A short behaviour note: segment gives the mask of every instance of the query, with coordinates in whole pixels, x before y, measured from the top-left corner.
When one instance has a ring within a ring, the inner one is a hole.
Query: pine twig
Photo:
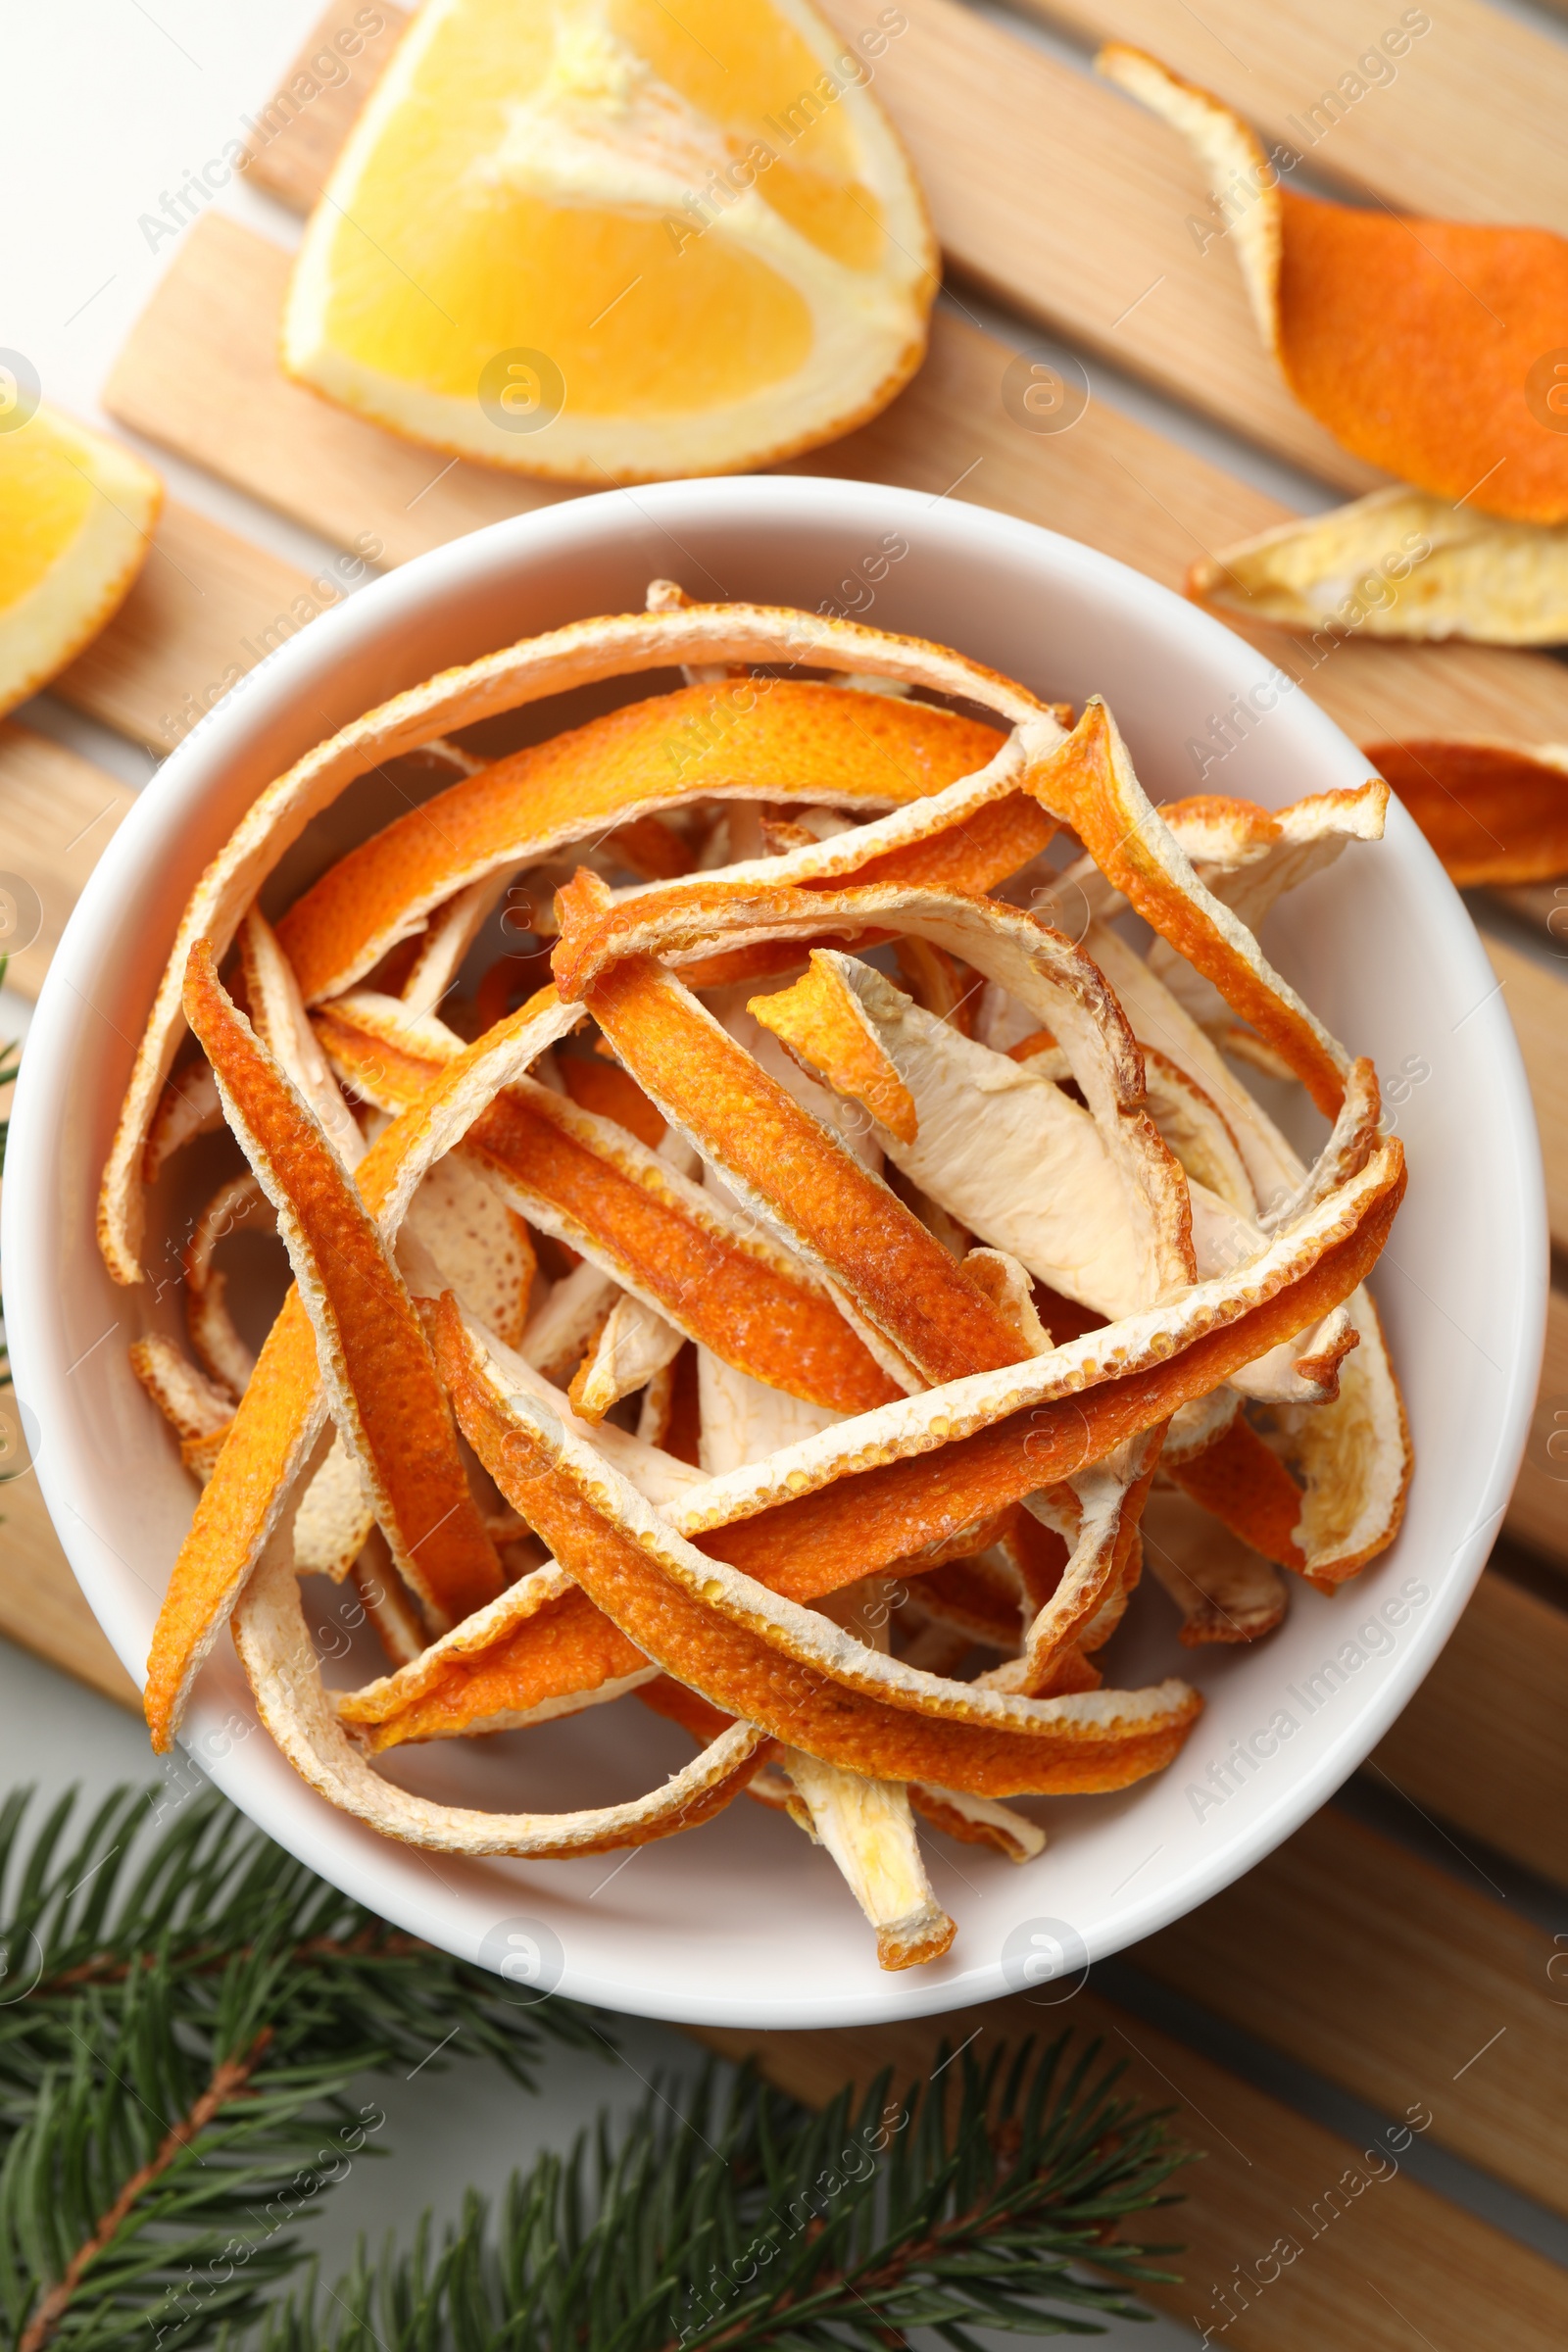
[[[242,2059],[221,2059],[190,2110],[173,2124],[154,2156],[129,2178],[91,2232],[72,2256],[61,2278],[44,2295],[22,2337],[17,2352],[41,2352],[53,2337],[82,2277],[94,2259],[112,2244],[141,2197],[170,2168],[179,2153],[190,2147],[226,2105],[245,2094],[251,2079],[272,2037],[272,2028],[263,2028]]]
[[[345,1898],[250,1828],[217,1795],[176,1784],[169,1819],[170,1789],[119,1789],[82,1823],[69,1795],[32,1826],[25,1791],[0,1806],[0,2342],[30,2352],[108,2352],[134,2340],[174,2352],[257,2320],[302,2260],[292,2225],[377,2146],[385,2112],[363,2096],[367,2074],[484,2054],[530,2088],[546,2036],[605,2048],[568,2003],[512,2009],[496,1978],[418,1944]]]
[[[658,2089],[615,2144],[601,2126],[591,2169],[586,2142],[565,2162],[548,2153],[511,2184],[495,2223],[473,2195],[437,2254],[423,2229],[410,2249],[342,2279],[318,2316],[316,2279],[270,2315],[259,2352],[884,2352],[929,2327],[957,2352],[978,2352],[970,2328],[1094,2335],[1107,2317],[1140,2316],[1129,2295],[1138,2282],[1172,2276],[1152,2266],[1174,2248],[1124,2239],[1119,2230],[1136,2214],[1173,2202],[1165,2183],[1187,2155],[1168,2136],[1164,2116],[1139,2111],[1115,2089],[1120,2068],[1099,2069],[1097,2045],[1070,2057],[1065,2036],[1049,2050],[1001,2051],[984,2070],[965,2055],[956,2098],[925,2085],[895,2101],[883,2076],[856,2111],[848,2092],[816,2115],[745,2074],[724,2093],[711,2074],[677,2108]]]

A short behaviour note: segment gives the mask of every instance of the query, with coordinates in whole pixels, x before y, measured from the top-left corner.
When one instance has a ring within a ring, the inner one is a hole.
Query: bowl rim
[[[288,713],[305,710],[348,656],[376,647],[453,589],[543,562],[627,520],[634,531],[651,520],[679,549],[679,523],[809,521],[826,532],[860,512],[909,522],[971,560],[988,545],[1043,547],[1059,572],[1116,590],[1132,629],[1210,648],[1222,640],[1239,681],[1279,673],[1221,622],[1114,558],[1019,517],[956,499],[831,476],[715,476],[563,501],[451,541],[375,579],[284,642],[224,698],[161,765],[107,847],[65,929],[34,1011],[14,1105],[2,1221],[16,1396],[43,1430],[34,1464],[43,1497],[89,1604],[139,1688],[144,1672],[125,1561],[110,1553],[71,1503],[91,1441],[73,1402],[48,1250],[24,1247],[24,1236],[48,1231],[74,1052],[92,1008],[91,979],[107,932],[168,842],[198,812],[220,773]],[[1476,1467],[1477,1507],[1432,1606],[1329,1745],[1296,1769],[1283,1790],[1158,1898],[1132,1897],[1088,1936],[1088,1960],[1102,1959],[1191,1910],[1254,1866],[1334,1793],[1412,1697],[1462,1612],[1499,1527],[1527,1441],[1544,1335],[1548,1271],[1544,1181],[1531,1099],[1517,1043],[1478,934],[1433,855],[1396,803],[1390,811],[1402,858],[1428,869],[1419,886],[1445,950],[1476,980],[1478,1031],[1485,1036],[1516,1193],[1498,1211],[1513,1226],[1517,1254],[1506,1390],[1489,1457]],[[419,1852],[366,1832],[382,1858],[340,1831],[345,1823],[264,1742],[287,1781],[249,1765],[241,1740],[214,1747],[214,1719],[198,1690],[180,1745],[207,1745],[200,1767],[254,1821],[315,1870],[397,1924],[475,1959],[476,1940],[442,1931],[442,1910],[402,1864]],[[698,1992],[638,1997],[638,1984],[568,1968],[559,1989],[585,2002],[671,2020],[783,2028],[870,2023],[971,2005],[1008,1989],[1000,1958],[942,1980],[911,1971],[869,1991],[783,1999]],[[1369,763],[1303,690],[1291,696],[1292,717],[1324,769]],[[313,719],[298,751],[331,730]]]

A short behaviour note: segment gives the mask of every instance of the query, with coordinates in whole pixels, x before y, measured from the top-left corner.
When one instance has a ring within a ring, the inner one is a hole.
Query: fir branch
[[[1167,2182],[1186,2158],[1161,2113],[1138,2109],[1092,2047],[998,2050],[983,2068],[966,2048],[901,2100],[886,2078],[812,2114],[755,2079],[711,2073],[685,2094],[656,2093],[618,2138],[604,2124],[565,2160],[547,2153],[512,2183],[495,2218],[473,2193],[438,2246],[428,2226],[324,2293],[312,2274],[289,2300],[270,2299],[302,2267],[292,2225],[375,2146],[384,2112],[357,2095],[375,2069],[446,2062],[442,2047],[493,2057],[528,2085],[544,2031],[603,2052],[605,2037],[565,2002],[515,2010],[496,1981],[377,1922],[254,1832],[210,1791],[169,1804],[169,1792],[119,1789],[81,1826],[67,1797],[25,1838],[26,1797],[0,1807],[0,2334],[12,2352],[172,2352],[244,2340],[270,2352],[883,2352],[929,2327],[956,2352],[978,2352],[972,2328],[1095,2335],[1173,2248],[1127,2232],[1135,2218],[1175,2201]]]
[[[679,2108],[656,2091],[619,2142],[580,2143],[568,2163],[548,2154],[510,2185],[494,2232],[483,2201],[472,2195],[438,2254],[424,2229],[410,2251],[360,2267],[320,2304],[315,2280],[269,2319],[260,2352],[882,2352],[918,2328],[934,2328],[957,2352],[979,2352],[969,2328],[1097,2335],[1105,2317],[1138,2316],[1133,2284],[1173,2276],[1152,2264],[1174,2247],[1125,2239],[1117,2232],[1136,2213],[1175,2201],[1164,2184],[1188,2155],[1169,2138],[1164,2115],[1141,2111],[1115,2090],[1120,2066],[1100,2069],[1098,2043],[1070,2058],[1065,2035],[1046,2051],[1000,2049],[983,2070],[965,2054],[957,2082],[892,2099],[883,2075],[857,2108],[849,2091],[814,2115],[746,2073],[725,2093],[710,2074]]]
[[[17,2352],[160,2342],[169,2348],[209,2342],[221,2325],[259,2317],[266,2289],[295,2272],[301,2256],[290,2227],[374,2147],[384,2117],[374,2100],[350,2099],[357,2077],[467,2055],[492,2057],[530,2088],[544,2034],[605,2048],[580,2013],[562,2001],[523,2011],[507,2004],[497,1979],[395,1933],[261,1837],[211,1791],[177,1795],[167,1823],[170,1790],[118,1789],[79,1827],[69,1795],[26,1837],[26,1792],[0,1806],[0,2331]]]
[[[243,2058],[220,2060],[190,2111],[172,2126],[155,2156],[128,2179],[90,2235],[74,2253],[61,2278],[44,2295],[22,2337],[19,2352],[41,2352],[52,2338],[88,2266],[111,2247],[140,2199],[232,2100],[244,2094],[271,2036],[271,2029],[265,2027]]]

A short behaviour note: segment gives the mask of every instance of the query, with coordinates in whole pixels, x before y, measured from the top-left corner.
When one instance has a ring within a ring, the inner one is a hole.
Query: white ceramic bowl
[[[1335,1600],[1294,1586],[1287,1624],[1252,1651],[1178,1651],[1174,1614],[1157,1589],[1143,1593],[1115,1653],[1118,1683],[1186,1671],[1207,1691],[1208,1708],[1171,1770],[1120,1795],[1042,1802],[1051,1846],[1028,1867],[931,1838],[933,1883],[960,1925],[954,1950],[937,1965],[888,1977],[833,1866],[786,1821],[742,1801],[704,1830],[623,1856],[537,1866],[433,1857],[381,1838],[312,1794],[261,1733],[227,1642],[204,1675],[184,1738],[213,1779],[267,1832],[333,1882],[406,1929],[465,1956],[511,1957],[520,1998],[548,1986],[629,2013],[782,2028],[847,2024],[937,2011],[1022,1987],[1053,2004],[1099,1959],[1174,1920],[1270,1852],[1350,1774],[1407,1701],[1454,1626],[1500,1522],[1525,1439],[1542,1345],[1545,1275],[1544,1192],[1531,1104],[1502,1000],[1463,906],[1410,819],[1396,807],[1382,847],[1354,847],[1272,917],[1270,953],[1336,1033],[1395,1076],[1411,1187],[1375,1281],[1410,1410],[1418,1468],[1398,1544]],[[679,483],[564,503],[460,540],[380,580],[288,643],[168,761],[112,843],[66,932],[36,1014],[19,1095],[5,1196],[5,1279],[19,1392],[36,1427],[36,1473],[82,1588],[124,1664],[139,1680],[161,1592],[192,1506],[187,1477],[125,1361],[152,1296],[114,1288],[93,1245],[94,1191],[130,1061],[181,905],[202,867],[266,782],[340,723],[435,670],[581,615],[639,609],[648,578],[672,574],[697,596],[853,608],[878,625],[942,640],[1052,696],[1107,696],[1154,800],[1200,789],[1189,742],[1271,672],[1265,659],[1190,605],[1084,546],[972,506],[835,479],[756,478]],[[581,1805],[651,1785],[689,1751],[678,1734],[629,1705],[500,1740],[413,1750],[396,1767],[425,1791],[503,1807]],[[1362,780],[1366,761],[1303,693],[1289,692],[1205,783],[1272,805]]]

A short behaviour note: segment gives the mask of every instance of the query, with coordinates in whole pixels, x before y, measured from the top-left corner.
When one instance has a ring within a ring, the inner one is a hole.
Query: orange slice
[[[429,0],[357,121],[308,230],[284,312],[286,371],[403,435],[517,471],[599,484],[754,466],[837,436],[885,406],[920,363],[940,265],[909,165],[865,84],[884,35],[840,42],[805,0],[691,0],[674,12],[652,0],[560,0],[551,10],[519,9],[509,0]]]
[[[163,499],[162,482],[133,453],[42,405],[18,424],[14,390],[7,406],[8,375],[0,368],[0,715],[12,710],[55,676],[100,630],[119,608],[145,561]]]

